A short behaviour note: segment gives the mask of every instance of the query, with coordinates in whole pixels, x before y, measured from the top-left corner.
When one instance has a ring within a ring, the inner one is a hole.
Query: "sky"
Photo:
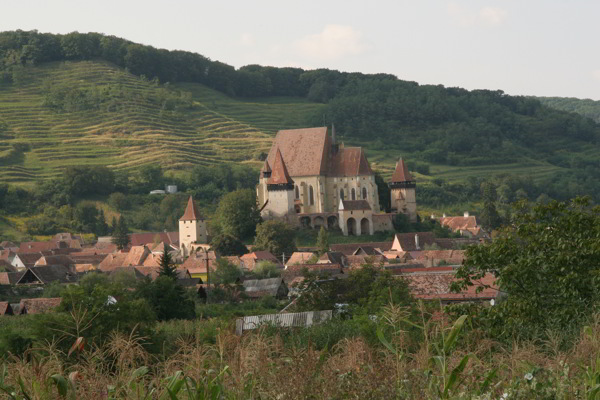
[[[556,96],[600,99],[600,54],[596,40],[600,37],[600,0],[373,0],[367,1],[345,0],[248,0],[240,1],[144,0],[37,0],[17,1],[1,0],[0,30],[33,30],[56,33],[81,32],[98,32],[161,48],[192,51],[237,67],[252,64],[301,67],[305,69],[326,68],[349,72],[390,73],[404,80],[469,89],[501,90],[512,95]]]

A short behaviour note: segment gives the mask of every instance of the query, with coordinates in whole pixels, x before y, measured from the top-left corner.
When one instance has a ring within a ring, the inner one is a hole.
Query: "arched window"
[[[356,193],[354,188],[352,188],[351,192],[351,196],[352,200],[356,200]]]
[[[344,193],[343,189],[340,189],[340,199],[343,200],[344,200]]]
[[[299,189],[297,185],[295,187],[295,199],[299,199],[300,197],[299,193]]]
[[[366,200],[367,198],[367,193],[368,195],[367,189],[368,188],[364,187],[362,189],[362,198]]]
[[[314,193],[312,185],[310,186],[309,187],[309,191],[310,205],[314,205]]]

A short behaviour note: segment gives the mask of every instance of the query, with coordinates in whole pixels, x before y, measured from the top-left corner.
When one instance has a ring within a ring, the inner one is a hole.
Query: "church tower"
[[[402,158],[397,161],[395,171],[389,184],[391,199],[391,204],[392,212],[402,213],[408,216],[411,222],[417,222],[416,201],[415,190],[416,186],[416,182],[408,170]]]
[[[206,223],[204,219],[198,211],[192,196],[190,196],[188,202],[184,215],[179,220],[179,239],[180,249],[183,257],[188,257],[195,244],[205,244],[208,242],[207,237]]]
[[[275,159],[272,168],[269,172],[263,169],[263,177],[267,182],[267,188],[268,208],[270,216],[279,217],[294,213],[294,182],[289,175],[279,148],[276,151]],[[269,167],[267,162],[265,168]]]

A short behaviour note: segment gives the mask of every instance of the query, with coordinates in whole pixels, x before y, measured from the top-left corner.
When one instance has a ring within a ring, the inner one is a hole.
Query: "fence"
[[[307,327],[330,320],[332,317],[332,310],[326,310],[322,311],[313,311],[296,313],[271,314],[255,316],[247,316],[236,320],[236,335],[242,335],[243,331],[250,330],[258,328],[261,324],[266,323],[272,324],[279,327]]]

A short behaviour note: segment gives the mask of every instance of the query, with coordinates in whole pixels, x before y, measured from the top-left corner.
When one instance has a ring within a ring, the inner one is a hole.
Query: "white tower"
[[[179,243],[183,258],[189,256],[194,244],[207,244],[207,233],[205,220],[198,211],[192,196],[190,196],[188,202],[184,215],[179,220]]]

